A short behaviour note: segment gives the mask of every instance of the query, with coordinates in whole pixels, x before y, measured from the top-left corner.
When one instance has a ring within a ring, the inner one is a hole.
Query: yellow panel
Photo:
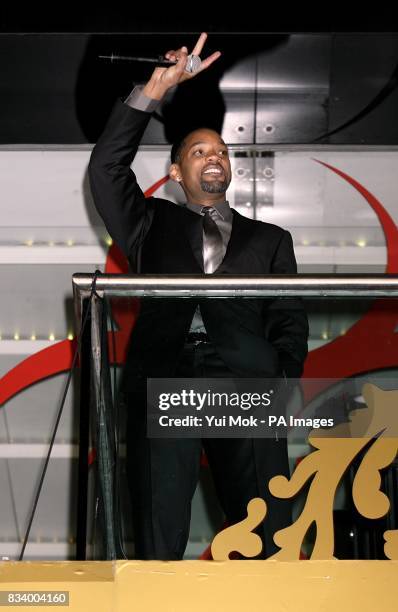
[[[158,561],[98,562],[24,562],[20,563],[8,562],[0,563],[0,590],[70,591],[70,606],[57,608],[77,612],[92,610],[99,612],[124,612],[143,609],[147,612],[236,612],[240,611],[307,612],[311,610],[331,612],[348,610],[362,612],[381,610],[385,612],[396,611],[398,598],[398,561],[253,561],[247,560],[221,562],[199,561],[162,562]],[[16,610],[11,606],[1,606],[1,610]]]

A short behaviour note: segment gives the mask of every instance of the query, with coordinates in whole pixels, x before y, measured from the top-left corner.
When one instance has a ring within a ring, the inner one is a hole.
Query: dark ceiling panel
[[[327,113],[329,92],[330,56],[330,35],[291,35],[283,44],[258,55],[256,143],[307,143],[328,130],[328,117]]]
[[[329,142],[339,144],[351,143],[356,144],[398,144],[398,34],[347,35],[339,34],[334,37],[332,56],[332,66],[330,83],[331,91],[329,110],[330,121],[329,126]]]

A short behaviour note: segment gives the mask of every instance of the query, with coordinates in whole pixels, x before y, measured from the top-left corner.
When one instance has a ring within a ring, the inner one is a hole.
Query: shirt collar
[[[232,214],[232,212],[228,200],[212,205],[219,215],[223,220],[228,220]],[[184,206],[193,212],[198,214],[203,215],[202,210],[203,206],[194,203],[188,202]]]

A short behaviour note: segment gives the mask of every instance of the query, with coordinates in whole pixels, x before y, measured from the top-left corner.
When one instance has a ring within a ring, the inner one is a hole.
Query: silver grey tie
[[[204,213],[203,226],[203,254],[204,270],[206,274],[213,273],[218,267],[222,261],[224,256],[224,251],[222,237],[221,233],[214,219],[217,215],[217,211],[212,207],[202,207],[202,213]]]

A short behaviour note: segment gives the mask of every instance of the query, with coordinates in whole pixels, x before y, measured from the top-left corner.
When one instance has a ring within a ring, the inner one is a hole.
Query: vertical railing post
[[[91,395],[91,319],[90,312],[86,313],[90,306],[90,300],[86,299],[82,301],[81,323],[87,314],[87,320],[83,330],[81,338],[80,361],[79,432],[78,486],[77,499],[76,555],[76,560],[86,560],[87,554],[87,512],[88,490],[89,430]]]

